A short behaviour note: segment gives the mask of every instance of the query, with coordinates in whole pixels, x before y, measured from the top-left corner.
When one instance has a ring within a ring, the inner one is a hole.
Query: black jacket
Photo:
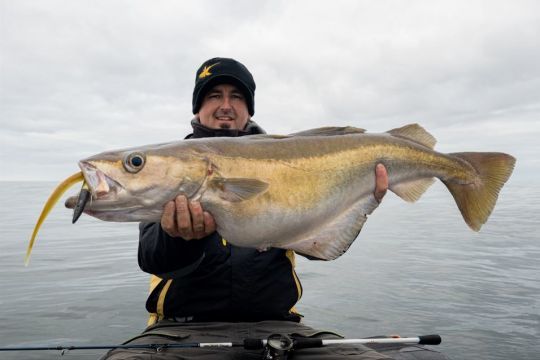
[[[180,317],[195,321],[242,321],[287,320],[299,321],[300,317],[292,308],[302,295],[302,288],[294,270],[294,251],[273,248],[262,252],[256,249],[236,247],[228,243],[216,232],[200,240],[186,241],[180,238],[173,238],[163,231],[159,223],[141,223],[138,259],[141,270],[155,275],[161,279],[154,279],[154,287],[145,305],[149,312],[157,315],[154,319]],[[215,136],[238,136],[265,133],[256,123],[250,121],[244,132],[208,129],[195,120],[192,123],[195,132],[187,136],[195,138]]]

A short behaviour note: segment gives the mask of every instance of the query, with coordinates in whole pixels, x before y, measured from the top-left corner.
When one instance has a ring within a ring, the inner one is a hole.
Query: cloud
[[[523,176],[537,171],[540,101],[540,51],[536,45],[540,26],[540,5],[533,1],[465,1],[445,2],[423,1],[335,1],[322,3],[306,1],[158,1],[98,1],[87,3],[68,1],[23,1],[1,2],[0,75],[0,123],[1,157],[6,159],[0,180],[57,180],[76,171],[76,163],[80,158],[108,149],[180,139],[188,132],[195,69],[206,59],[216,56],[231,56],[245,63],[255,76],[257,87],[255,119],[271,133],[286,133],[323,125],[354,125],[381,132],[411,122],[419,122],[438,138],[440,151],[487,150],[506,151],[518,156],[519,174]]]

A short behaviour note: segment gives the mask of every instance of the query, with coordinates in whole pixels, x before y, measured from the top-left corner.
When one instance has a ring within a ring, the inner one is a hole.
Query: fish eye
[[[138,152],[134,152],[129,154],[125,157],[123,165],[126,170],[131,173],[136,173],[138,172],[144,167],[145,163],[145,157],[143,153]]]

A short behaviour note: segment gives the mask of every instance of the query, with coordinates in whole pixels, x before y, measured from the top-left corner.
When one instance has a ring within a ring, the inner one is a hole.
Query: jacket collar
[[[264,134],[266,133],[258,124],[251,120],[250,119],[243,130],[233,129],[212,129],[202,125],[197,117],[192,119],[191,124],[194,132],[185,138],[195,138],[218,137],[235,137],[249,135],[260,134]]]

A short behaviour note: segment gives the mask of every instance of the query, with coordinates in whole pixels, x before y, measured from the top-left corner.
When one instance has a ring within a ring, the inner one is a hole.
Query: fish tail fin
[[[450,179],[446,179],[442,180],[452,194],[465,221],[472,230],[479,231],[482,225],[486,222],[494,207],[498,197],[499,192],[512,173],[515,163],[515,158],[507,154],[501,153],[495,153],[466,152],[462,153],[454,153],[449,155],[459,158],[467,162],[476,170],[478,177],[477,181],[465,184],[461,182]]]

